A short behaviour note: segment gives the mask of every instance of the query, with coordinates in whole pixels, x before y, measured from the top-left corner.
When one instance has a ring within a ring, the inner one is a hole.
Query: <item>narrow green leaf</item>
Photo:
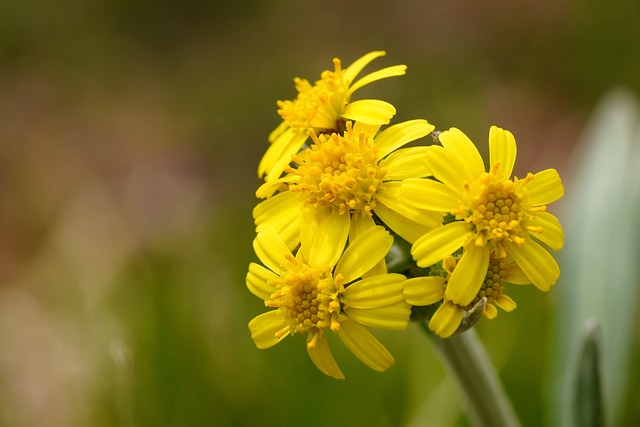
[[[553,326],[555,341],[552,378],[549,384],[549,425],[561,427],[571,426],[574,387],[569,374],[580,347],[580,337],[585,320],[594,317],[600,322],[603,340],[607,343],[602,349],[602,368],[607,381],[602,390],[609,405],[606,415],[607,425],[619,425],[623,409],[628,402],[629,374],[632,361],[632,348],[640,278],[640,266],[637,255],[640,251],[640,242],[637,225],[640,212],[640,182],[637,163],[640,153],[640,110],[637,97],[629,91],[615,90],[606,95],[596,109],[577,146],[571,176],[562,176],[566,186],[565,197],[551,206],[560,206],[559,218],[565,229],[565,247],[557,254],[561,272],[557,286],[553,290],[557,299],[557,321]]]
[[[595,319],[591,318],[585,322],[580,352],[575,367],[575,388],[573,406],[573,425],[584,427],[601,427],[605,425],[605,407],[603,387],[602,356],[602,341],[599,323]]]

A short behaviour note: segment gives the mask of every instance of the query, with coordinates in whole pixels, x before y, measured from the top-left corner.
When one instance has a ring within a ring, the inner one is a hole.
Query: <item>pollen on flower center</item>
[[[504,258],[491,258],[489,264],[488,270],[484,281],[478,293],[471,303],[464,307],[464,310],[468,311],[472,309],[483,297],[487,297],[487,304],[492,304],[496,302],[497,298],[501,295],[504,290],[504,284],[506,275],[506,271]]]
[[[499,246],[501,239],[507,239],[520,244],[524,242],[525,231],[523,225],[528,215],[521,196],[516,193],[516,185],[513,181],[498,179],[493,171],[484,174],[474,182],[466,186],[466,203],[455,213],[457,219],[463,219],[475,226],[476,244],[481,247],[489,240]]]
[[[331,206],[337,207],[341,215],[347,213],[370,215],[375,206],[375,195],[387,172],[384,168],[378,167],[379,153],[374,142],[365,134],[353,135],[351,122],[347,122],[347,129],[343,136],[337,134],[316,136],[314,132],[310,132],[315,144],[293,160],[300,165],[297,169],[289,168],[288,172],[298,176],[298,180],[290,182],[290,191],[305,193],[307,197],[307,203],[316,207]]]
[[[295,78],[294,81],[298,94],[295,100],[278,101],[278,114],[290,124],[291,128],[302,133],[311,127],[320,132],[337,131],[340,120],[339,114],[334,107],[343,108],[343,104],[347,102],[346,95],[348,88],[348,83],[344,80],[340,60],[336,58],[334,62],[334,71],[325,70],[318,81],[313,86],[307,79]],[[313,122],[321,114],[328,114],[332,116],[331,121],[336,121],[336,127],[332,129],[318,129]]]
[[[336,331],[339,327],[337,317],[341,310],[338,292],[341,288],[341,276],[334,278],[331,273],[331,267],[322,268],[309,266],[303,263],[299,263],[292,269],[284,272],[271,282],[279,289],[264,303],[270,307],[277,307],[283,314],[288,321],[290,334],[321,331],[328,329]]]

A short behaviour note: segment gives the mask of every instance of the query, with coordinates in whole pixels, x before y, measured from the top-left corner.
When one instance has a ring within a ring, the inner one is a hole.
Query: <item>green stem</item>
[[[427,323],[420,323],[430,337],[432,344],[444,361],[450,372],[455,376],[467,407],[472,425],[480,427],[516,427],[521,425],[505,392],[497,373],[489,358],[484,346],[473,329],[466,332],[457,334],[447,339],[442,339],[434,335],[428,328]]]

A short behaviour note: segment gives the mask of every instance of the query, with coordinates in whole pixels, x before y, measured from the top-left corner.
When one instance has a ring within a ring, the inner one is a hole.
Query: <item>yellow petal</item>
[[[380,260],[384,259],[393,243],[393,239],[389,233],[381,226],[377,226],[372,228],[352,241],[347,248],[335,268],[335,273],[344,275],[344,283],[349,283],[360,277],[376,265]]]
[[[540,240],[554,250],[559,250],[563,247],[564,241],[564,235],[562,227],[555,216],[547,212],[536,212],[531,214],[531,219],[529,223],[530,226],[541,226],[543,230],[541,234],[535,233],[531,233],[531,235]]]
[[[279,275],[284,271],[284,266],[290,265],[290,260],[293,256],[285,243],[274,229],[269,227],[259,232],[253,242],[253,247],[257,256],[264,265]]]
[[[346,306],[367,309],[388,306],[404,301],[403,290],[403,283],[405,280],[405,276],[393,273],[391,274],[384,274],[368,277],[351,284],[343,292],[343,301]]]
[[[486,304],[486,305],[482,314],[487,318],[489,319],[493,319],[497,316],[498,312],[496,308],[493,304]]]
[[[531,239],[526,239],[525,244],[519,245],[509,242],[504,242],[505,249],[513,258],[533,284],[539,289],[546,292],[555,284],[560,274],[560,270],[558,264],[549,252],[539,244]]]
[[[304,204],[304,200],[294,193],[287,191],[278,194],[258,204],[253,212],[254,220],[257,226],[255,232],[259,232],[266,227],[271,227],[275,229],[288,246],[290,250],[294,249],[300,241],[299,230],[300,226],[299,223],[300,209]]]
[[[272,347],[289,334],[286,321],[277,309],[262,314],[256,317],[249,322],[249,327],[253,341],[259,349],[266,349]],[[276,334],[279,332],[283,332],[280,334]]]
[[[376,81],[387,78],[391,77],[400,76],[406,74],[407,65],[396,65],[394,66],[388,67],[371,73],[366,75],[360,79],[356,82],[349,86],[348,95],[350,95],[362,87]]]
[[[467,176],[469,181],[474,180],[486,171],[483,160],[475,145],[463,132],[456,128],[451,128],[447,131],[443,131],[438,137],[443,147],[447,150],[454,153],[459,162],[464,174]]]
[[[345,69],[343,75],[345,80],[349,83],[353,82],[356,76],[371,62],[375,59],[379,57],[383,56],[387,53],[384,51],[373,51],[364,55],[356,60]]]
[[[535,206],[545,205],[556,201],[564,195],[564,187],[558,172],[554,169],[547,169],[535,174],[533,180],[526,185],[527,194],[533,201]]]
[[[445,292],[445,298],[463,307],[471,303],[478,293],[486,277],[490,255],[489,249],[485,247],[480,247],[470,244],[464,248],[463,254],[450,277]]]
[[[417,119],[400,123],[389,127],[380,133],[375,139],[375,143],[379,150],[381,158],[385,157],[390,153],[408,143],[423,137],[431,133],[436,128],[425,120]]]
[[[418,306],[424,306],[433,304],[441,300],[444,296],[445,284],[445,277],[429,276],[427,277],[418,277],[407,279],[404,283],[404,293],[407,303]]]
[[[288,190],[289,182],[289,177],[284,175],[283,177],[269,181],[264,183],[256,190],[255,194],[257,198],[261,199],[265,199],[270,197],[280,190],[281,191]]]
[[[442,224],[442,214],[437,212],[420,209],[414,204],[412,200],[408,200],[401,192],[401,182],[391,181],[386,181],[379,186],[376,195],[376,201],[385,205],[392,210],[416,223],[425,225],[434,228]]]
[[[256,263],[250,263],[248,272],[246,278],[246,284],[249,290],[255,295],[263,300],[267,300],[271,298],[271,295],[278,289],[274,286],[269,284],[269,281],[278,277],[278,276],[270,270]]]
[[[268,137],[268,141],[269,143],[273,143],[285,130],[289,128],[289,124],[285,121],[283,121],[270,133]]]
[[[277,226],[279,228],[277,231],[280,236],[290,250],[293,251],[297,247],[300,242],[300,236],[299,232],[300,230],[299,221],[296,216],[288,223]],[[275,223],[267,222],[255,228],[258,233],[264,229],[269,227],[276,228],[276,224]],[[282,222],[280,218],[278,223]]]
[[[363,326],[351,319],[341,322],[338,334],[340,338],[348,349],[359,359],[369,367],[374,370],[380,372],[387,370],[395,361],[393,357],[385,347]]]
[[[504,281],[508,283],[519,285],[526,285],[531,284],[531,281],[525,274],[517,263],[513,262],[506,266],[505,271]]]
[[[390,120],[396,113],[395,107],[391,104],[385,101],[370,99],[365,99],[352,102],[347,105],[342,115],[342,117],[346,119],[373,125],[381,125],[388,124]]]
[[[363,274],[361,278],[365,278],[387,273],[388,271],[386,260],[387,259],[383,258],[375,265],[368,271]]]
[[[446,213],[450,212],[460,206],[460,197],[454,190],[440,182],[430,179],[414,178],[404,180],[401,185],[400,190],[401,194],[412,204],[420,209]]]
[[[320,131],[331,130],[333,131],[336,127],[336,121],[338,118],[338,111],[342,111],[344,97],[344,93],[341,92],[334,94],[330,97],[331,101],[329,104],[319,105],[314,116],[308,124],[317,132]],[[337,108],[333,105],[339,106]]]
[[[336,379],[345,379],[344,375],[337,364],[330,350],[327,339],[323,333],[318,332],[319,336],[313,341],[313,345],[309,344],[314,338],[313,334],[309,333],[307,341],[307,350],[311,359],[317,368],[326,375],[330,376]]]
[[[317,266],[335,266],[343,252],[349,232],[350,222],[350,215],[348,214],[335,214],[325,215],[318,223],[312,243],[309,252],[309,259],[310,265]]]
[[[375,222],[372,216],[364,215],[359,215],[357,219],[352,217],[349,232],[349,241],[355,240],[358,236],[367,232],[371,228],[376,226]],[[388,272],[385,259],[384,258],[362,276],[367,277],[381,274],[385,274]]]
[[[490,162],[490,169],[497,161],[500,165],[498,172],[498,177],[502,180],[508,180],[511,176],[516,159],[517,149],[515,139],[512,133],[507,130],[502,129],[496,126],[492,126],[490,129],[489,138]]]
[[[309,259],[309,252],[312,245],[319,222],[325,215],[331,215],[331,209],[324,209],[318,210],[303,204],[300,209],[299,218],[299,224],[304,224],[304,227],[299,227],[300,235],[300,246],[296,255],[297,256],[307,260]]]
[[[464,190],[464,183],[468,183],[475,179],[465,167],[462,161],[457,157],[455,153],[440,146],[429,146],[425,158],[426,165],[433,176],[459,194],[463,194]]]
[[[353,135],[359,138],[359,135],[363,134],[367,135],[368,138],[372,139],[376,135],[380,128],[382,124],[366,124],[362,122],[354,122],[353,125],[353,129],[352,131]]]
[[[495,300],[496,305],[497,305],[504,310],[504,311],[509,312],[513,311],[517,306],[515,302],[508,296],[504,294],[500,294]]]
[[[258,177],[261,177],[267,173],[268,173],[272,166],[277,160],[284,146],[286,146],[298,133],[289,127],[286,122],[282,122],[274,131],[270,136],[275,139],[270,140],[271,144],[267,149],[259,163],[258,170]],[[275,137],[276,133],[278,137]],[[277,146],[274,148],[274,144]]]
[[[442,338],[446,338],[452,335],[457,329],[459,327],[463,317],[463,309],[449,301],[445,301],[435,312],[429,323],[429,327],[434,333]]]
[[[427,147],[419,146],[421,147],[411,147],[398,149],[391,153],[386,158],[379,162],[379,166],[386,169],[388,171],[384,178],[386,180],[403,180],[409,178],[419,178],[431,175],[426,165],[425,159]]]
[[[365,308],[347,307],[344,312],[352,319],[364,325],[386,330],[403,330],[407,328],[411,313],[411,306],[402,300],[401,302],[388,306],[376,308]]]
[[[438,224],[431,226],[420,224],[409,219],[393,210],[382,203],[378,202],[374,210],[377,216],[392,230],[409,243],[414,243],[419,238],[437,226]]]
[[[284,216],[288,219],[293,216],[297,215],[297,211],[303,202],[303,200],[294,193],[289,191],[285,191],[261,202],[253,209],[253,217],[256,225],[272,220],[277,220],[280,216]]]
[[[292,130],[287,130],[269,146],[260,162],[258,171],[260,177],[265,174],[267,175],[265,180],[268,181],[279,178],[286,166],[290,163],[292,158],[301,148],[304,143],[308,138],[307,133],[299,133]]]
[[[294,156],[301,150],[303,145],[308,138],[306,132],[301,134],[297,134],[290,140],[288,144],[282,147],[278,152],[278,156],[268,170],[264,181],[270,181],[278,178],[283,174],[284,170],[291,162]],[[276,141],[269,147],[270,149],[276,145]]]
[[[355,240],[358,236],[367,232],[371,228],[375,227],[375,222],[371,216],[365,215],[359,215],[351,218],[351,224],[349,230],[349,241]]]
[[[463,246],[464,243],[472,237],[471,225],[463,221],[455,221],[433,230],[423,236],[414,243],[411,250],[412,256],[420,267],[426,267],[434,264],[453,254],[456,250]]]

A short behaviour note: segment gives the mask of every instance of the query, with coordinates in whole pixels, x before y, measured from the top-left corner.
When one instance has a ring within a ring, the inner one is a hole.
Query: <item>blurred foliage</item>
[[[602,352],[603,346],[598,323],[594,318],[585,323],[585,330],[578,360],[574,385],[575,391],[575,397],[572,403],[573,408],[571,412],[573,417],[573,424],[587,427],[609,425],[606,421],[605,394],[603,390],[602,360]]]
[[[556,388],[552,406],[562,414],[558,425],[569,425],[569,403],[581,392],[572,390],[576,374],[572,368],[578,364],[583,331],[586,322],[595,322],[602,327],[602,340],[601,358],[607,425],[613,424],[610,420],[620,421],[627,394],[629,378],[628,371],[632,361],[633,339],[637,322],[637,304],[640,286],[640,268],[637,261],[640,252],[638,218],[640,211],[640,176],[637,171],[636,160],[640,155],[640,110],[637,97],[632,93],[619,89],[608,92],[597,106],[581,139],[582,148],[576,160],[573,182],[581,184],[564,199],[567,224],[565,228],[566,244],[561,255],[563,274],[558,291],[556,342],[557,354],[554,360],[554,377],[552,383]],[[622,208],[611,222],[611,207]]]
[[[336,55],[347,63],[369,50],[387,49],[381,65],[408,64],[408,75],[366,87],[357,96],[384,98],[397,105],[397,121],[425,117],[439,128],[460,127],[485,151],[489,125],[497,124],[514,132],[520,148],[516,175],[555,166],[563,177],[573,176],[572,156],[586,119],[604,90],[621,84],[640,94],[640,4],[628,0],[609,5],[595,0],[524,2],[493,1],[427,2],[314,1],[164,2],[111,0],[23,1],[0,1],[0,343],[0,426],[114,426],[368,425],[467,425],[454,388],[418,327],[401,333],[377,333],[396,357],[396,365],[383,375],[369,371],[335,341],[331,345],[348,379],[342,383],[326,378],[313,367],[298,336],[265,352],[255,349],[246,323],[265,307],[245,289],[244,276],[252,255],[254,191],[258,184],[255,170],[270,131],[278,124],[275,101],[294,97],[293,76],[316,79]],[[521,286],[510,292],[519,309],[477,327],[525,426],[543,425],[548,388],[545,382],[555,351],[553,339],[555,296]],[[639,394],[640,371],[632,365],[622,425],[634,425],[640,418]],[[635,330],[634,355],[639,355],[639,336]],[[550,207],[562,219],[562,207]],[[567,182],[567,193],[580,183]]]

